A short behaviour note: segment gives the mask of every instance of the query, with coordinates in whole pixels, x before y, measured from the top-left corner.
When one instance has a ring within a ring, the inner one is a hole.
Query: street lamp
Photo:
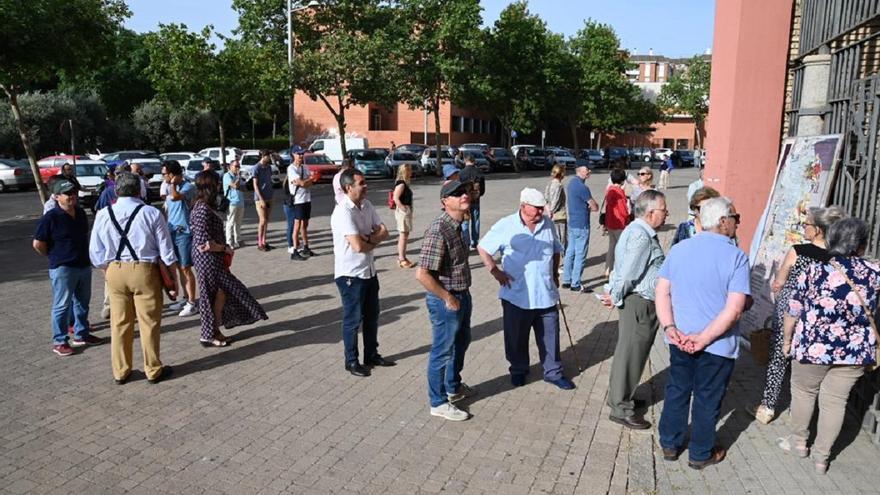
[[[288,56],[288,67],[292,69],[294,50],[292,20],[293,13],[315,7],[320,6],[319,2],[315,0],[310,1],[307,5],[300,5],[294,9],[293,4],[293,0],[287,0],[287,34]],[[289,89],[289,147],[291,148],[295,145],[294,138],[294,123],[295,119],[294,108],[294,90],[292,80]]]

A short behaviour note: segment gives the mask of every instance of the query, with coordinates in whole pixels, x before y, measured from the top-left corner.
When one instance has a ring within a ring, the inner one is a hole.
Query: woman
[[[233,255],[232,247],[226,245],[222,219],[216,209],[218,195],[220,188],[218,175],[212,171],[201,171],[195,177],[196,199],[191,212],[190,218],[193,241],[192,253],[199,289],[199,310],[202,326],[200,342],[205,347],[223,347],[232,342],[220,332],[219,325],[224,325],[227,329],[267,319],[267,315],[261,306],[250,294],[247,289],[229,270],[224,263],[224,257]]]
[[[617,242],[623,230],[630,223],[630,207],[623,187],[627,177],[624,171],[617,169],[613,169],[610,174],[612,184],[606,189],[605,198],[603,202],[605,207],[605,219],[604,226],[607,231],[609,240],[609,245],[606,255],[606,264],[605,277],[608,278],[614,266],[614,253]]]
[[[395,218],[399,234],[398,241],[398,261],[400,268],[411,268],[415,265],[406,257],[406,246],[409,235],[412,229],[413,207],[413,193],[409,186],[412,175],[411,164],[401,164],[397,170],[397,176],[392,195],[393,201],[395,205]]]
[[[678,225],[677,229],[672,241],[671,245],[674,245],[682,241],[690,238],[702,231],[699,217],[700,205],[706,200],[719,197],[720,195],[717,190],[709,187],[705,187],[696,191],[691,198],[689,204],[689,209],[692,217]]]
[[[865,373],[865,367],[876,363],[876,326],[872,315],[876,313],[880,288],[880,266],[863,258],[867,244],[869,229],[864,221],[848,217],[829,226],[827,237],[829,259],[828,263],[813,263],[797,276],[784,323],[783,354],[792,356],[791,391],[791,435],[777,440],[777,445],[784,450],[805,458],[811,452],[817,474],[825,474],[831,449],[840,431],[844,418],[847,400],[853,385]],[[820,400],[816,436],[811,449],[807,445],[817,394]]]
[[[762,402],[747,409],[760,423],[767,424],[774,419],[776,407],[787,365],[786,357],[783,353],[783,332],[782,325],[784,317],[788,310],[789,301],[797,287],[797,280],[808,266],[817,262],[825,263],[830,259],[826,247],[826,234],[830,225],[844,217],[844,212],[841,207],[834,206],[827,208],[810,208],[804,226],[804,238],[808,243],[793,246],[788,252],[771,285],[771,290],[776,296],[776,306],[772,322],[772,346],[766,373]]]
[[[557,236],[564,249],[567,247],[567,226],[566,197],[564,188],[562,182],[566,171],[564,165],[554,165],[551,170],[551,179],[545,188],[544,194],[547,202],[545,209],[552,219],[557,232]]]
[[[637,183],[633,185],[630,197],[630,201],[634,204],[638,196],[644,191],[650,189],[656,189],[653,183],[653,172],[651,168],[647,166],[643,166],[638,172]]]

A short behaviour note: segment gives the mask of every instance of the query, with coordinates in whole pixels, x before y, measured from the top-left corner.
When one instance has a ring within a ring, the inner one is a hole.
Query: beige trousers
[[[159,356],[160,350],[160,331],[163,296],[159,271],[157,266],[150,263],[128,262],[111,262],[106,271],[106,277],[111,309],[111,362],[114,378],[118,380],[127,378],[132,369],[132,354],[135,318],[137,319],[144,359],[144,371],[148,379],[155,379],[162,372],[162,363]]]
[[[236,205],[230,205],[228,210],[225,227],[225,231],[226,243],[234,247],[239,245],[241,240],[240,231],[244,215],[245,205],[243,203]]]

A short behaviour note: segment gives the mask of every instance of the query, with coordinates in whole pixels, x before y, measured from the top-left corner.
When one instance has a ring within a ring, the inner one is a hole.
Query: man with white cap
[[[542,193],[535,189],[526,188],[521,191],[519,211],[500,219],[479,242],[478,251],[483,262],[501,286],[499,296],[502,302],[505,351],[509,366],[511,383],[515,387],[524,386],[529,369],[529,356],[528,347],[530,330],[534,329],[545,380],[564,390],[575,389],[574,383],[563,375],[559,341],[558,290],[558,270],[562,248],[551,219],[543,214],[546,201]],[[497,266],[493,256],[500,252],[502,269]]]

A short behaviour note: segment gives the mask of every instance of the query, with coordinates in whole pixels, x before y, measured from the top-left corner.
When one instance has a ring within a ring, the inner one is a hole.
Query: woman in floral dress
[[[203,171],[196,175],[196,200],[191,213],[190,220],[193,239],[193,257],[199,289],[199,307],[202,325],[200,343],[206,347],[224,347],[232,341],[220,332],[220,324],[229,329],[241,325],[246,325],[268,318],[263,308],[253,297],[245,286],[230,271],[223,260],[228,256],[232,256],[233,249],[225,243],[225,237],[222,220],[217,211],[217,199],[220,188],[218,175],[212,171]]]

